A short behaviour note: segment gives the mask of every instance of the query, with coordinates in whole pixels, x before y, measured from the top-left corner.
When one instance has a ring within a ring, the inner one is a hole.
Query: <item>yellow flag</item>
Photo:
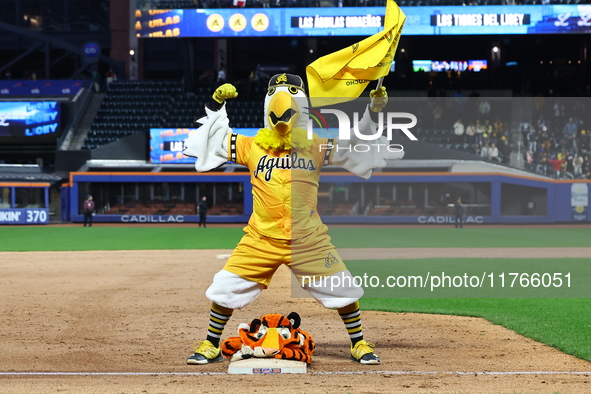
[[[306,71],[310,98],[313,106],[319,106],[349,101],[359,97],[370,81],[375,80],[387,75],[391,67],[406,17],[394,0],[387,0],[384,30],[348,47],[320,58],[307,66]]]

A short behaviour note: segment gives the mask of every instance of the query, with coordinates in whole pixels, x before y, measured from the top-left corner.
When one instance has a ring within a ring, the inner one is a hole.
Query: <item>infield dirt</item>
[[[267,313],[298,312],[302,318],[302,328],[313,335],[318,347],[307,375],[225,376],[228,362],[202,366],[186,366],[185,361],[193,342],[203,338],[207,328],[210,303],[203,295],[213,276],[225,263],[215,257],[230,251],[208,250],[166,251],[46,252],[0,253],[0,341],[3,355],[0,359],[0,393],[117,393],[258,392],[338,393],[447,392],[591,392],[591,375],[566,373],[591,371],[591,364],[478,318],[406,313],[362,312],[365,338],[374,343],[383,363],[378,366],[362,366],[349,360],[347,336],[337,313],[323,308],[314,299],[290,299],[290,272],[283,266],[277,273],[270,287],[249,307],[235,312],[226,329],[225,336],[234,335],[238,324]],[[384,258],[384,254],[402,258],[442,256],[443,250],[426,249],[398,250],[383,250],[374,256],[363,252],[364,258]],[[564,257],[590,256],[589,248],[547,249],[543,257],[554,254]],[[486,257],[536,257],[523,250],[491,249]],[[446,257],[460,257],[475,251],[445,248]],[[343,258],[361,258],[352,251],[340,249]],[[94,375],[67,375],[50,373],[98,373]],[[517,371],[531,374],[510,374]],[[212,373],[191,375],[183,373]]]

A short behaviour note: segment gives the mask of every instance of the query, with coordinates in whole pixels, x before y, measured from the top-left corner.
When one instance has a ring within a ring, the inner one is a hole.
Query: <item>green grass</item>
[[[156,250],[179,249],[233,249],[243,233],[241,228],[198,228],[192,227],[180,228],[148,227],[109,227],[98,225],[91,227],[20,227],[12,226],[0,227],[0,251],[74,251],[97,250]]]
[[[46,227],[6,226],[0,227],[0,251],[49,251],[72,250],[125,250],[154,249],[233,249],[243,234],[242,228],[238,228],[152,227],[111,227],[99,224],[91,228],[75,227]],[[331,228],[330,234],[336,247],[356,248],[413,247],[417,248],[440,247],[585,247],[590,245],[591,229],[587,228],[552,229],[510,228],[465,228],[461,230],[447,227],[437,228],[394,228],[380,227],[370,228],[364,227],[359,229],[347,228]]]
[[[464,287],[449,289],[436,288],[432,292],[429,287],[416,289],[366,288],[366,294],[377,298],[361,299],[363,310],[376,310],[380,311],[430,313],[480,317],[580,358],[591,361],[591,298],[532,298],[536,297],[556,297],[561,294],[566,297],[591,297],[591,259],[564,258],[540,259],[522,258],[518,259],[466,258],[430,258],[432,259],[374,260],[369,265],[367,261],[351,261],[346,262],[353,275],[375,275],[382,284],[389,275],[396,277],[414,275],[425,277],[427,272],[437,276],[444,272],[449,277],[461,276],[465,273],[480,277],[484,274],[494,272],[494,288],[490,289],[490,278],[486,276],[483,288]],[[534,288],[526,284],[526,288],[521,288],[518,279],[514,282],[510,272],[525,273],[562,273],[563,286],[559,288],[541,286]],[[565,272],[570,272],[570,289],[566,285]],[[505,286],[501,289],[500,273],[505,273]],[[393,298],[410,296],[416,298]],[[463,298],[441,298],[450,296]]]
[[[571,299],[466,299],[361,299],[361,305],[364,310],[372,310],[394,312],[409,312],[443,314],[480,317],[490,321],[495,324],[501,325],[518,333],[556,348],[568,354],[591,361],[591,299],[587,298]]]

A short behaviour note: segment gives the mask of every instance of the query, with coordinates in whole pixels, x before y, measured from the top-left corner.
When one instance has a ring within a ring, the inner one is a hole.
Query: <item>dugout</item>
[[[392,224],[396,223],[439,224],[454,223],[452,203],[460,196],[465,206],[465,222],[476,224],[513,223],[591,222],[591,217],[587,208],[589,181],[565,181],[498,173],[448,173],[444,172],[404,173],[377,172],[368,181],[344,172],[323,172],[320,181],[318,210],[326,223]],[[246,223],[252,211],[252,190],[249,173],[239,172],[179,173],[145,173],[86,172],[71,174],[67,195],[71,222],[83,221],[82,204],[87,194],[92,194],[96,204],[95,222],[144,223],[169,223],[198,222],[196,205],[201,196],[206,196],[210,205],[209,221],[213,223]]]
[[[213,176],[193,173],[102,173],[72,173],[69,191],[69,206],[70,220],[76,223],[83,220],[82,204],[87,195],[92,195],[95,202],[95,211],[94,222],[146,223],[171,223],[198,222],[197,204],[202,197],[207,197],[209,221],[215,223],[235,223],[246,222],[252,210],[252,198],[244,198],[251,195],[251,187],[248,177],[241,174],[219,173]]]

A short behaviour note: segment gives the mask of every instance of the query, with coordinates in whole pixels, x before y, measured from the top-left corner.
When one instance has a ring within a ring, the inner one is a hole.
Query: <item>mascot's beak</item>
[[[280,352],[279,339],[279,333],[276,328],[268,328],[264,339],[260,347],[254,348],[255,357],[271,357]]]
[[[298,105],[290,94],[284,91],[279,91],[274,94],[269,103],[268,113],[267,116],[272,129],[281,135],[285,135],[293,129],[297,123],[299,116],[298,110]]]

